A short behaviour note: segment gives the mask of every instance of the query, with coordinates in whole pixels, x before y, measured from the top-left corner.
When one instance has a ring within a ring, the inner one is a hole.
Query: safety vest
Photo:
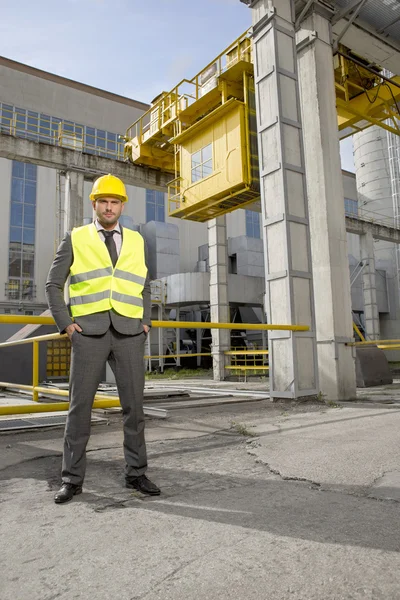
[[[73,317],[77,317],[114,309],[118,313],[126,317],[142,319],[143,315],[143,302],[142,293],[147,274],[144,251],[144,241],[141,235],[137,232],[124,228],[123,233],[123,242],[118,260],[114,268],[106,244],[100,239],[96,226],[92,224],[73,229],[71,233],[74,261],[70,269],[70,279],[69,292],[71,313]]]

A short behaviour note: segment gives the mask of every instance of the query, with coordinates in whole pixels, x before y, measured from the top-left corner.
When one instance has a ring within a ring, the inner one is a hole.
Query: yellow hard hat
[[[126,191],[125,185],[119,178],[109,174],[100,177],[94,182],[90,197],[91,200],[94,201],[102,197],[114,197],[119,198],[123,202],[127,202],[128,198]]]

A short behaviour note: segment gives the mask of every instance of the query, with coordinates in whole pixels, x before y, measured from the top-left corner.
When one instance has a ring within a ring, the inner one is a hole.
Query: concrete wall
[[[136,107],[133,100],[116,96],[112,99],[103,96],[113,96],[101,90],[80,84],[21,65],[2,59],[0,63],[0,101],[19,107],[46,114],[115,133],[125,133],[126,129],[142,114],[147,107],[139,102]]]

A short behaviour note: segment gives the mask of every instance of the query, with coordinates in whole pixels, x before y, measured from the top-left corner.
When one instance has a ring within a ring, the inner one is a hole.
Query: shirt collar
[[[97,231],[104,231],[104,229],[97,219],[94,221]],[[118,221],[115,227],[112,231],[114,231],[120,234],[121,234],[121,228],[119,223]]]

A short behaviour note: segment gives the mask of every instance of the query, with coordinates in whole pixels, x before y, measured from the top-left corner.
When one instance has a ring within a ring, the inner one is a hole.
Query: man
[[[125,486],[146,494],[159,495],[160,489],[146,477],[147,460],[144,432],[143,396],[144,382],[144,345],[150,326],[150,281],[147,266],[147,251],[144,240],[139,233],[123,228],[118,221],[128,199],[123,181],[111,175],[105,175],[95,181],[90,197],[97,218],[94,223],[73,229],[61,242],[47,279],[46,292],[49,307],[60,333],[68,333],[72,346],[70,376],[70,405],[65,429],[62,471],[62,486],[53,499],[58,503],[64,503],[81,493],[86,464],[86,447],[90,434],[92,404],[107,360],[114,372],[123,413],[125,468]],[[64,286],[69,276],[70,312],[64,300]]]

